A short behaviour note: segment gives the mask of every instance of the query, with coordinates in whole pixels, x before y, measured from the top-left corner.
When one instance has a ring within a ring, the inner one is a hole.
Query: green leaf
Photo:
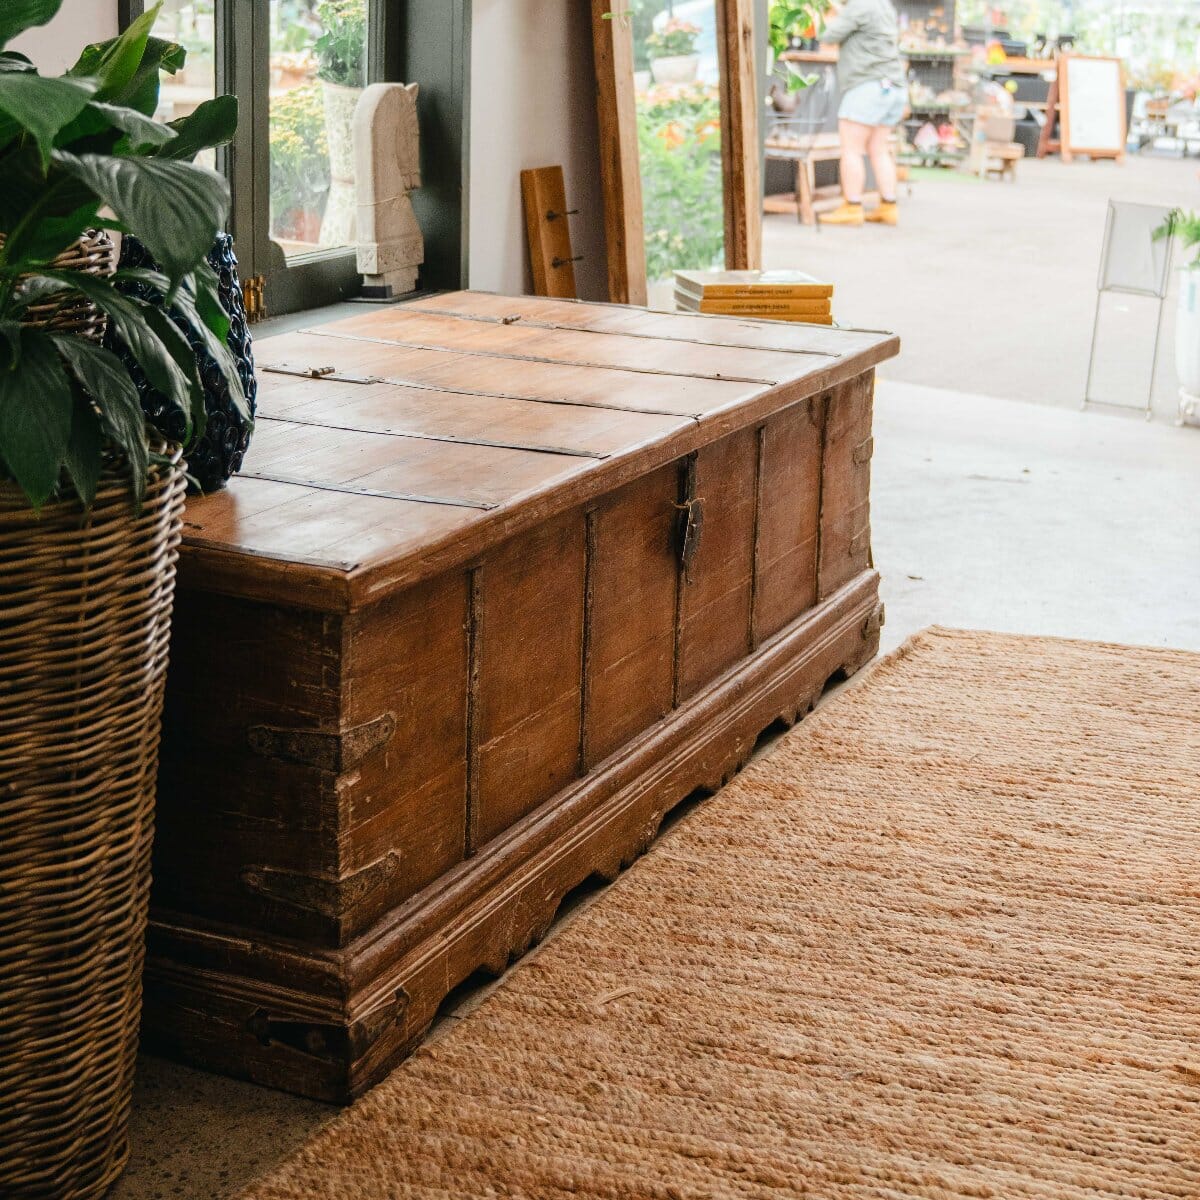
[[[156,157],[190,162],[198,152],[230,142],[237,130],[239,112],[238,99],[233,96],[220,96],[199,105],[191,115],[169,123],[169,127],[177,133],[176,139],[167,143],[157,152]]]
[[[4,46],[17,35],[31,28],[48,23],[57,13],[63,0],[3,0],[0,10],[0,47]]]
[[[36,69],[30,59],[25,55],[15,51],[0,52],[0,72],[34,72]]]
[[[2,72],[0,76],[0,111],[37,142],[44,162],[48,161],[56,136],[81,114],[95,90],[95,84],[92,80],[63,78],[47,79],[30,73]],[[0,142],[6,142],[10,136],[5,126],[0,125]]]
[[[159,102],[161,73],[176,74],[183,66],[186,60],[186,51],[178,44],[152,37],[147,40],[145,51],[141,63],[133,77],[119,94],[103,97],[103,99],[132,108],[147,116],[152,116],[158,108]]]
[[[174,284],[195,267],[211,249],[216,234],[226,223],[230,202],[229,184],[217,173],[195,164],[150,158],[113,158],[96,155],[75,156],[56,150],[53,161],[88,186],[144,244]]]
[[[193,275],[196,288],[196,307],[207,328],[225,345],[231,325],[229,316],[220,298],[219,281],[209,262],[205,261],[199,265]]]
[[[45,172],[38,149],[31,145],[4,156],[0,176],[0,229],[9,233],[0,260],[9,264],[26,258],[26,241],[34,237],[41,222],[50,218],[67,217],[89,205],[97,211],[100,203],[87,187],[52,167],[48,176]],[[92,219],[76,228],[75,235],[97,223]]]
[[[154,306],[147,306],[142,310],[146,324],[171,356],[180,373],[188,380],[187,396],[190,401],[188,444],[193,440],[202,436],[207,423],[207,415],[203,385],[200,376],[195,352],[190,344],[164,311]]]
[[[192,354],[190,364],[181,366],[178,343],[187,344],[174,326],[170,326],[167,344],[158,334],[159,323],[153,319],[163,315],[156,309],[117,292],[108,280],[72,271],[46,270],[30,282],[33,287],[40,287],[41,278],[56,281],[64,292],[78,291],[96,304],[109,318],[116,332],[125,343],[155,389],[168,401],[187,414],[203,408],[203,390]]]
[[[167,308],[171,315],[184,321],[216,364],[229,389],[231,401],[243,419],[252,425],[253,419],[237,366],[227,343],[230,321],[220,299],[218,281],[208,262],[202,262],[194,273],[184,278]],[[118,272],[114,278],[118,281],[129,280],[147,285],[165,297],[170,282],[162,273],[142,268],[126,269]]]
[[[216,363],[229,390],[231,400],[242,419],[253,425],[253,418],[248,405],[238,369],[226,341],[229,325],[229,321],[217,294],[215,277],[211,281],[211,292],[208,282],[201,282],[191,276],[177,292],[171,309],[184,319],[200,339],[206,351]],[[216,316],[211,311],[214,304],[223,319],[217,325],[224,330],[219,334],[208,321]],[[201,300],[200,292],[209,292]],[[189,284],[197,289],[194,295]]]
[[[104,431],[125,453],[132,471],[135,497],[140,498],[144,492],[148,460],[148,449],[145,419],[137,392],[124,365],[113,353],[87,340],[69,335],[54,335],[55,346],[84,390],[96,403]]]
[[[150,33],[162,7],[159,2],[131,22],[117,38],[85,47],[78,61],[67,74],[73,77],[92,77],[98,84],[97,98],[105,102],[120,94],[133,80],[143,62]]]
[[[102,115],[109,126],[119,130],[125,134],[127,149],[133,153],[143,152],[147,149],[158,149],[177,139],[177,132],[170,127],[142,114],[138,110],[92,100],[87,107],[88,111]]]
[[[22,334],[22,350],[19,368],[0,372],[0,456],[35,509],[40,508],[56,487],[64,461],[70,436],[73,399],[68,377],[50,339],[42,333],[26,330]]]
[[[102,470],[104,449],[100,419],[93,404],[80,388],[73,389],[73,405],[70,436],[65,457],[65,466],[77,493],[85,506],[90,507],[94,502],[99,479]]]
[[[21,348],[21,337],[22,327],[18,321],[5,319],[0,321],[0,336],[7,348],[7,352],[1,361],[2,369],[15,368],[19,363]]]

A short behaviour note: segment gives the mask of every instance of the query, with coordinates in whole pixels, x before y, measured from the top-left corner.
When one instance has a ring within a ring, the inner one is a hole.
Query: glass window
[[[216,94],[215,37],[215,0],[167,0],[154,28],[154,36],[182,45],[187,52],[185,70],[174,76],[164,76],[156,118],[165,122],[189,115],[203,101],[214,98]],[[197,160],[211,167],[215,165],[215,152],[209,150]]]
[[[270,0],[270,89],[269,93],[270,235],[289,260],[315,252],[354,245],[356,235],[356,204],[352,126],[354,111],[367,79],[367,0]]]
[[[648,290],[650,307],[673,310],[673,272],[682,269],[721,269],[724,265],[724,193],[721,151],[721,97],[715,0],[641,0],[633,9],[635,88]]]

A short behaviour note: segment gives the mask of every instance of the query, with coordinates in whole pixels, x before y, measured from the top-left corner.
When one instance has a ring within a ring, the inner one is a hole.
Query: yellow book
[[[684,292],[676,292],[677,306],[704,313],[738,314],[744,315],[779,316],[829,315],[831,311],[830,299],[801,300],[785,299],[748,299],[717,297],[697,300]]]
[[[676,286],[700,298],[746,298],[811,299],[830,298],[833,294],[833,284],[796,270],[774,270],[770,271],[675,271]]]
[[[832,314],[752,314],[741,312],[717,312],[707,312],[703,315],[726,316],[751,320],[767,320],[824,325],[834,325]],[[677,305],[677,311],[685,313],[691,312],[696,313],[696,309],[689,309],[681,305]]]

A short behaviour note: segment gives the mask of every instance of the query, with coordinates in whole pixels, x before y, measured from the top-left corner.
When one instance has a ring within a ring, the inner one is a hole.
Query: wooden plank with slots
[[[526,169],[521,172],[521,188],[534,293],[541,296],[573,299],[577,294],[568,212],[563,168],[559,166]]]
[[[873,368],[898,349],[892,335],[781,326],[552,300],[455,293],[260,342],[261,422],[241,475],[223,492],[188,502],[166,711],[144,1023],[147,1045],[202,1066],[330,1101],[358,1096],[418,1043],[448,991],[479,970],[497,973],[546,931],[563,897],[589,876],[612,877],[647,847],[667,812],[696,788],[716,788],[742,763],[765,726],[804,715],[831,676],[860,668],[879,644],[878,578],[869,565],[869,475]]]

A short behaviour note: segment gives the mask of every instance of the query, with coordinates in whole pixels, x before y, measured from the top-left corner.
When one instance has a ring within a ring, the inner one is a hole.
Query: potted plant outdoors
[[[696,52],[697,41],[701,31],[699,27],[679,18],[671,17],[660,28],[653,31],[645,40],[653,79],[656,84],[684,83],[696,81],[700,57]]]
[[[768,93],[774,111],[782,115],[791,114],[796,110],[799,98],[798,93],[816,81],[816,76],[801,69],[800,65],[783,57],[786,52],[795,48],[797,44],[817,37],[824,24],[824,18],[830,8],[830,0],[771,0],[768,16],[768,40],[770,55],[768,75],[771,81]]]
[[[1154,233],[1155,240],[1178,239],[1191,258],[1183,264],[1176,315],[1175,338],[1175,363],[1181,388],[1180,403],[1180,422],[1187,424],[1200,424],[1200,214],[1174,209]]]
[[[320,0],[316,8],[316,16],[323,30],[315,45],[318,64],[317,74],[322,86],[330,171],[330,189],[321,225],[320,242],[322,246],[353,245],[357,235],[357,200],[354,171],[353,116],[366,84],[367,11],[366,0]]]
[[[321,186],[328,174],[329,152],[321,88],[315,82],[288,91],[277,101],[273,110],[270,137],[270,154],[272,189],[271,235],[276,241],[301,245],[318,243],[328,191]]]
[[[196,333],[238,396],[242,385],[224,342],[229,324],[205,258],[228,214],[229,190],[223,178],[191,161],[197,152],[229,140],[236,124],[236,101],[221,97],[169,126],[156,122],[160,72],[182,68],[182,48],[148,37],[160,7],[152,7],[118,39],[88,47],[66,76],[44,79],[27,58],[6,48],[15,36],[54,17],[63,0],[22,0],[0,6],[0,477],[0,1016],[0,1195],[87,1198],[101,1195],[123,1167],[138,1023],[160,714],[184,487],[180,448],[158,443],[146,424],[129,372],[101,342],[106,321],[122,335],[138,365],[198,433],[206,407],[195,355],[173,315]],[[115,271],[111,232],[135,234],[162,270]],[[124,295],[119,285],[130,280],[148,284],[164,299],[161,306]]]

